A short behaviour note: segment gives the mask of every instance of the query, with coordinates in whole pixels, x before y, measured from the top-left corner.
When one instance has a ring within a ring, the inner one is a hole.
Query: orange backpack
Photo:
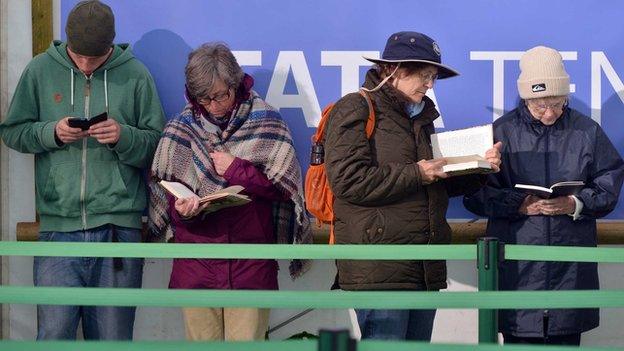
[[[330,231],[329,244],[334,244],[335,240],[334,235],[334,219],[333,208],[334,196],[332,192],[327,178],[324,160],[325,127],[331,111],[335,104],[332,103],[326,106],[322,112],[321,119],[317,128],[316,132],[312,137],[312,152],[310,166],[307,171],[305,181],[305,195],[306,207],[309,212],[316,217],[319,226],[323,223],[330,224]],[[368,104],[369,114],[365,129],[367,138],[370,139],[373,133],[375,125],[375,114],[371,98],[365,91],[361,90],[359,92],[366,100]]]

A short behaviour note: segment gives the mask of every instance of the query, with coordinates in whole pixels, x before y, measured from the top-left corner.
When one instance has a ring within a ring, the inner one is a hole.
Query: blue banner
[[[489,123],[518,104],[516,81],[519,73],[518,62],[522,52],[537,45],[551,46],[562,52],[571,81],[571,106],[601,123],[620,153],[624,153],[624,46],[623,5],[619,0],[594,1],[588,0],[566,1],[501,1],[483,0],[461,1],[341,1],[319,0],[314,1],[148,0],[107,0],[116,15],[116,43],[130,42],[136,56],[149,68],[155,78],[166,115],[170,117],[180,112],[183,107],[184,66],[192,49],[205,42],[223,41],[231,47],[245,71],[256,79],[255,90],[282,113],[292,130],[299,159],[305,172],[309,158],[310,137],[318,120],[322,107],[360,86],[369,64],[361,55],[379,56],[390,33],[405,30],[419,31],[433,37],[441,47],[443,63],[461,71],[459,77],[438,82],[428,95],[434,99],[442,116],[437,122],[438,131]],[[455,198],[449,210],[449,218],[474,218]],[[65,19],[77,0],[63,0],[61,4],[61,29],[65,24]],[[609,218],[624,218],[624,206],[621,202]]]

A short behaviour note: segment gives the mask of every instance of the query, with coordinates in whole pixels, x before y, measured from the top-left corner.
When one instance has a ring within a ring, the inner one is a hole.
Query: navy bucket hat
[[[433,39],[421,33],[404,31],[392,34],[388,39],[381,58],[377,59],[364,56],[365,59],[377,64],[382,63],[419,62],[433,65],[438,67],[438,79],[443,79],[453,77],[459,75],[459,72],[441,63],[441,52],[439,47]]]

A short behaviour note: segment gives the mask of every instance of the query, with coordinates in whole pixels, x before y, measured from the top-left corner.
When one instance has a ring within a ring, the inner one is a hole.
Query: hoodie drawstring
[[[70,68],[70,100],[71,110],[74,111],[75,78],[74,74],[75,74],[73,68]],[[108,89],[107,77],[107,74],[108,70],[104,69],[104,86],[105,106],[105,110],[108,114],[109,110]]]
[[[70,72],[71,76],[70,81],[70,102],[72,113],[74,110],[74,72],[73,68],[70,68]]]
[[[107,78],[107,69],[105,69],[104,72],[104,86],[105,104],[105,110],[108,115],[109,109],[108,93]]]
[[[368,89],[363,87],[360,88],[368,92],[372,92],[376,91],[382,87],[397,71],[400,66],[401,63],[399,62],[396,67],[391,74],[382,80],[376,87],[372,89]]]

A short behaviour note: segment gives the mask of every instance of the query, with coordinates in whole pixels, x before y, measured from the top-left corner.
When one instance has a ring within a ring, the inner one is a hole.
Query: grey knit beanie
[[[570,79],[564,67],[562,57],[558,51],[554,49],[542,46],[537,46],[525,52],[520,59],[520,68],[521,72],[517,82],[519,94],[522,99],[529,99],[556,96],[565,96],[569,94]]]
[[[79,3],[72,9],[68,16],[65,30],[67,37],[67,46],[75,53],[86,56],[101,56],[106,54],[113,43],[115,33],[114,16],[110,7],[96,0],[87,0]]]

